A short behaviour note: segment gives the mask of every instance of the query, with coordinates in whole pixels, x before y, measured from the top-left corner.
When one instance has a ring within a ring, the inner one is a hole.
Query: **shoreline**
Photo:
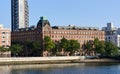
[[[120,63],[120,60],[111,59],[105,58],[101,59],[87,59],[79,61],[77,62],[82,63]]]
[[[17,65],[32,64],[57,64],[72,63],[120,63],[120,60],[108,59],[85,59],[85,56],[61,56],[57,57],[18,57],[4,58],[0,58],[0,65]]]

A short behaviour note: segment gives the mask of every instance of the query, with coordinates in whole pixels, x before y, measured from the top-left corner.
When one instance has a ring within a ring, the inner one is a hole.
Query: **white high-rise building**
[[[29,15],[28,17],[29,13],[28,8],[28,4],[27,0],[11,0],[11,18],[12,18],[11,22],[12,26],[10,27],[12,27],[12,31],[15,31],[21,28],[25,28],[29,26]]]
[[[114,26],[112,23],[107,23],[107,27],[104,27],[101,29],[105,31],[105,39],[107,42],[111,42],[117,46],[120,47],[120,29],[118,27],[118,29],[115,27]]]

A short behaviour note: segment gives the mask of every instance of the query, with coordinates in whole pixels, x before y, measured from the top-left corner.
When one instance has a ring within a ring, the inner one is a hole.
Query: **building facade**
[[[81,44],[79,45],[82,45],[88,41],[93,40],[96,38],[97,38],[102,41],[106,40],[105,39],[104,31],[98,30],[98,28],[92,27],[79,27],[68,25],[70,26],[55,26],[51,27],[50,23],[47,19],[46,17],[41,17],[40,20],[39,20],[36,28],[21,29],[18,31],[12,32],[12,42],[19,41],[31,40],[32,41],[37,41],[41,42],[42,45],[43,41],[43,40],[45,36],[47,36],[51,37],[52,40],[56,42],[57,41],[58,41],[63,38],[65,38],[69,40],[73,39],[75,40],[79,40],[77,41]]]
[[[115,27],[114,27],[113,23],[107,23],[107,27],[103,27],[103,29],[101,30],[105,31],[105,41],[110,42],[111,42],[117,46],[120,47],[120,29],[118,27],[118,29]]]
[[[18,30],[20,28],[25,28],[29,26],[29,17],[28,4],[27,0],[11,0],[11,20],[12,18],[11,23],[12,27],[11,25],[12,28],[12,31]]]
[[[7,48],[10,46],[11,46],[11,31],[9,29],[3,28],[3,27],[0,23],[0,46]]]

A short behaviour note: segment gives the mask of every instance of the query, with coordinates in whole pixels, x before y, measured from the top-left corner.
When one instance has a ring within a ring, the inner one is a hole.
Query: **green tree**
[[[22,46],[22,52],[19,53],[20,56],[40,56],[42,51],[41,48],[40,42],[36,41],[33,41],[27,40],[23,42],[15,42],[11,44],[15,45],[18,44]]]
[[[41,47],[39,42],[35,41],[31,43],[33,44],[31,45],[32,47],[32,52],[33,56],[39,56],[41,53],[42,52]]]
[[[101,54],[102,55],[109,57],[113,57],[118,55],[119,54],[118,49],[119,51],[118,47],[111,42],[109,42],[99,41],[99,39],[95,39],[94,42],[94,48],[96,52]]]
[[[22,52],[26,55],[24,56],[40,56],[41,52],[42,52],[41,49],[40,42],[36,41],[32,41],[28,40],[26,41],[22,44],[24,47],[24,51]]]
[[[95,38],[94,41],[94,46],[95,48],[98,47],[100,42],[98,38]]]
[[[22,46],[18,44],[16,44],[12,45],[9,49],[10,49],[13,56],[18,56],[22,50]]]
[[[118,47],[113,44],[114,43],[109,42],[105,42],[105,56],[112,57],[117,56],[119,54],[119,50]]]
[[[8,51],[8,48],[0,47],[0,55],[2,56],[4,52]]]
[[[85,45],[85,49],[87,49],[87,51],[91,51],[93,49],[93,45],[91,41],[88,41]]]
[[[99,39],[97,37],[94,41],[94,49],[96,52],[101,54],[101,55],[105,53],[105,42],[103,41],[99,41]]]
[[[105,42],[104,41],[100,41],[98,46],[97,47],[96,51],[98,52],[96,53],[101,53],[102,56],[105,52]]]
[[[48,51],[52,51],[50,50],[53,49],[55,46],[54,42],[52,40],[49,36],[45,36],[44,39],[44,49]]]
[[[69,40],[69,44],[67,45],[69,45],[67,49],[67,51],[73,52],[78,50],[79,48],[80,50],[80,43],[76,40]]]
[[[59,44],[60,43],[56,41],[55,44],[55,46],[52,50],[53,55],[56,55],[60,48]]]
[[[65,38],[62,38],[60,41],[59,46],[60,44],[61,49],[66,50],[67,49],[69,45],[69,41]]]
[[[95,54],[94,49],[94,45],[93,41],[87,41],[87,43],[85,45],[85,55],[87,55],[94,56]]]

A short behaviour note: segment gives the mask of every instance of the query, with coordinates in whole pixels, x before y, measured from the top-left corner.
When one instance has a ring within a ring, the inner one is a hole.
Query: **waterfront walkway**
[[[54,63],[52,64],[61,63],[97,63],[106,62],[104,63],[112,62],[110,63],[114,62],[118,62],[119,64],[120,60],[105,59],[85,59],[85,56],[56,56],[54,57],[16,57],[4,58],[0,58],[0,65],[4,65],[7,64],[5,65],[16,64],[50,64]]]
[[[53,57],[16,57],[4,58],[0,58],[0,64],[33,64],[31,63],[35,64],[38,63],[39,64],[44,63],[42,64],[47,63],[57,63],[70,62],[80,60],[84,60],[85,58],[85,56],[63,56],[57,57],[59,56],[55,57],[57,56]]]

